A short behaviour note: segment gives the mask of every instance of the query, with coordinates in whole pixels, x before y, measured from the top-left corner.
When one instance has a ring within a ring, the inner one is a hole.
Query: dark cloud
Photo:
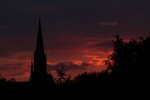
[[[56,63],[55,65],[48,65],[48,70],[51,70],[49,71],[53,70],[57,70],[62,68],[63,65],[64,69],[69,70],[67,71],[72,70],[78,69],[83,70],[84,70],[90,66],[92,65],[86,62],[83,62],[79,64],[77,64],[73,62],[58,62],[60,63]]]
[[[25,74],[25,72],[21,71],[14,71],[16,72],[6,73],[5,74],[6,77],[16,78],[17,77]]]
[[[9,52],[3,49],[0,49],[0,57],[5,58],[3,57],[7,57],[13,54],[12,52]]]
[[[113,46],[112,42],[113,38],[108,37],[102,38],[98,38],[94,37],[96,38],[91,38],[87,39],[87,47],[85,48],[94,50],[98,51],[102,51],[106,52],[110,51]]]
[[[131,32],[135,34],[135,33],[139,31],[142,32],[146,31],[150,31],[148,27],[150,27],[150,20],[149,5],[150,1],[146,0],[93,0],[41,0],[25,0],[21,1],[17,0],[8,0],[4,1],[0,1],[1,13],[0,22],[1,20],[0,26],[8,26],[12,27],[12,30],[10,30],[4,33],[4,31],[0,30],[1,36],[6,35],[12,36],[16,36],[20,35],[21,37],[25,35],[30,35],[34,33],[35,33],[36,28],[35,27],[37,23],[37,16],[41,16],[43,19],[44,24],[43,27],[45,32],[50,36],[57,36],[61,37],[61,36],[70,34],[74,36],[74,35],[95,36],[100,35],[100,36],[107,33],[110,36],[116,32]],[[115,22],[119,23],[118,27],[109,28],[100,27],[99,25],[110,26],[116,25],[116,23],[111,22]],[[15,35],[11,35],[12,32]]]
[[[7,30],[11,28],[8,26],[0,26],[0,30]]]
[[[0,74],[1,74],[5,77],[14,77],[18,76],[26,74],[25,73],[24,67],[23,69],[24,64],[20,63],[15,63],[17,64],[1,64],[0,67]]]
[[[23,68],[22,66],[25,64],[20,63],[22,64],[17,63],[15,64],[4,64],[0,65],[0,70],[6,70],[4,71],[11,70],[19,70]]]
[[[150,14],[149,10],[150,8],[149,3],[150,1],[146,0],[93,0],[41,0],[21,0],[23,1],[17,0],[4,0],[0,2],[0,12],[1,10],[0,17],[0,36],[1,38],[5,37],[6,39],[0,42],[6,43],[4,47],[0,45],[1,48],[5,48],[10,51],[33,50],[34,42],[36,37],[37,27],[37,17],[40,16],[42,17],[43,30],[47,44],[55,47],[55,44],[61,48],[66,48],[64,49],[72,48],[72,46],[79,45],[79,43],[75,42],[74,43],[68,39],[75,36],[82,37],[79,39],[83,39],[87,37],[98,37],[98,36],[102,38],[106,36],[112,37],[117,34],[124,35],[132,35],[132,36],[141,34],[142,35],[147,35],[150,30]],[[64,41],[60,41],[60,37],[64,38]],[[12,29],[7,29],[9,25]],[[73,39],[77,42],[78,40]]]
[[[100,22],[99,25],[102,26],[113,26],[111,27],[116,26],[120,23],[116,22]]]

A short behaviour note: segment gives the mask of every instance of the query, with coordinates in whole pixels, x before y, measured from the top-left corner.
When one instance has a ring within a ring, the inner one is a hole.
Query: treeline
[[[59,76],[63,75],[60,78],[61,81],[61,79],[64,80],[59,82],[65,84],[69,84],[71,83],[80,88],[85,88],[102,87],[102,85],[105,86],[106,84],[110,86],[114,84],[121,85],[121,83],[124,84],[133,86],[132,85],[143,83],[141,84],[146,85],[149,83],[150,77],[150,37],[142,38],[140,38],[137,40],[132,39],[132,40],[125,41],[121,38],[118,36],[117,35],[113,41],[113,52],[112,54],[108,56],[108,58],[105,62],[105,64],[107,68],[107,70],[100,72],[83,73],[79,75],[78,75],[71,81],[68,76],[65,80],[64,76],[65,76],[65,72],[61,72],[64,73]]]
[[[49,75],[51,87],[50,84],[48,89],[49,89],[54,92],[60,91],[62,92],[63,90],[68,91],[72,90],[75,91],[82,92],[77,90],[82,90],[95,89],[99,90],[100,89],[105,90],[109,90],[113,88],[119,87],[123,88],[122,87],[126,88],[126,86],[131,88],[135,86],[135,84],[142,84],[138,86],[144,87],[142,86],[146,86],[145,87],[149,84],[150,70],[150,37],[144,38],[140,38],[139,40],[135,40],[133,39],[128,41],[124,41],[123,39],[118,36],[117,35],[113,41],[113,52],[112,54],[108,56],[108,58],[105,62],[105,64],[107,68],[107,70],[100,72],[83,73],[79,75],[77,75],[73,80],[69,77],[71,76],[66,75],[66,71],[64,70],[65,66],[61,69],[57,71],[58,77],[59,78],[55,79],[51,76],[53,75]],[[7,81],[5,78],[1,77],[0,80],[0,87],[2,87],[7,83],[14,83],[12,84],[13,86],[16,82],[17,83],[14,79]],[[20,86],[24,85],[29,86],[30,82],[28,82],[28,83],[20,85]]]

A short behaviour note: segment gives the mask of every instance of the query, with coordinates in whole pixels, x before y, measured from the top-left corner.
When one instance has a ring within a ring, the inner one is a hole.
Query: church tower
[[[42,34],[41,21],[39,18],[38,32],[37,37],[36,49],[34,53],[34,60],[35,61],[31,62],[31,67],[30,78],[30,82],[38,84],[45,83],[48,81],[47,66],[46,55],[44,51],[44,47]]]

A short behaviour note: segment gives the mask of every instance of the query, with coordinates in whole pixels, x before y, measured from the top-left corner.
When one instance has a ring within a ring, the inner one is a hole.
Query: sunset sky
[[[55,73],[54,71],[60,67],[63,64],[68,71],[68,74],[71,74],[73,76],[86,71],[88,72],[93,71],[100,71],[105,69],[104,60],[106,60],[107,56],[111,54],[113,48],[112,44],[112,40],[115,35],[120,35],[126,39],[137,38],[142,36],[146,36],[150,35],[150,0],[1,0],[0,3],[0,73],[4,76],[8,78],[15,78],[19,81],[25,81],[29,79],[30,68],[31,62],[35,48],[37,35],[38,25],[38,20],[39,16],[41,17],[45,51],[47,55],[48,69],[51,73]]]

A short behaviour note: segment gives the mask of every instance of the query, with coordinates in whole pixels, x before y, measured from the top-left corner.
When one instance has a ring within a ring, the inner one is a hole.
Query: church
[[[48,81],[47,65],[47,60],[46,55],[44,50],[44,46],[42,32],[41,24],[41,20],[39,18],[39,22],[38,29],[37,38],[36,49],[35,49],[33,62],[31,64],[30,80],[31,83],[41,84],[43,83],[47,83]]]

